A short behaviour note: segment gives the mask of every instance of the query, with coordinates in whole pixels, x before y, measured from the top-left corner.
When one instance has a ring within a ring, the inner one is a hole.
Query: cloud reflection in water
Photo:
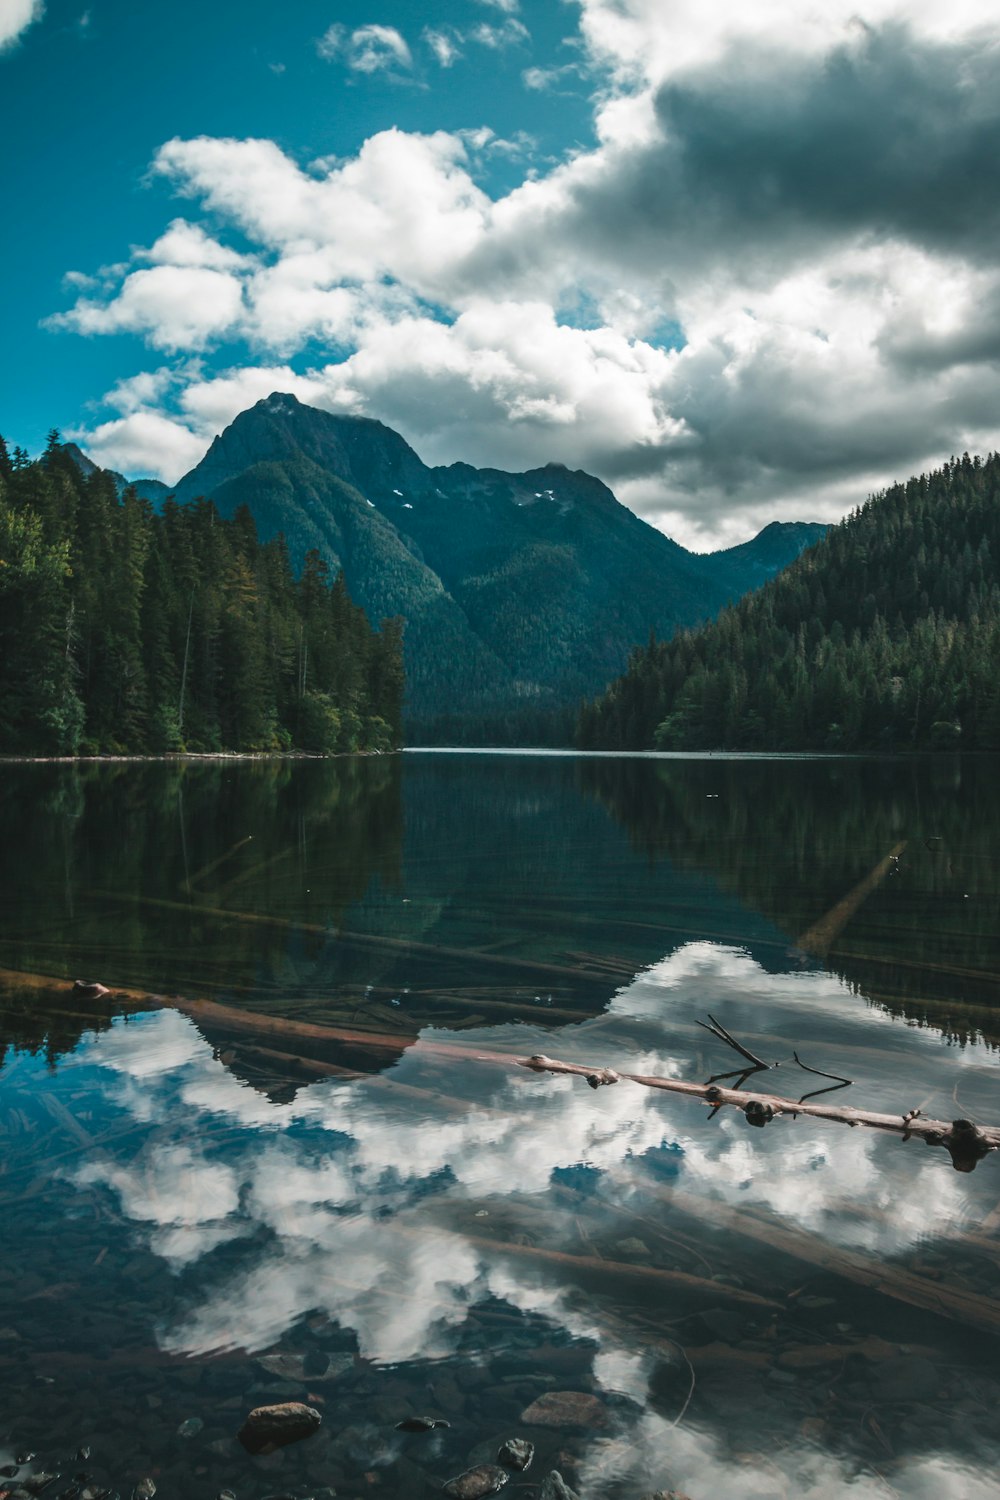
[[[226,1071],[190,1020],[163,1011],[88,1041],[80,1059],[101,1068],[109,1097],[138,1120],[158,1122],[156,1137],[129,1165],[94,1158],[74,1174],[79,1186],[105,1185],[118,1195],[122,1211],[173,1270],[193,1275],[196,1289],[158,1334],[165,1350],[198,1355],[229,1347],[265,1349],[317,1308],[356,1335],[361,1356],[384,1363],[444,1358],[458,1350],[470,1306],[491,1295],[595,1343],[598,1381],[645,1406],[655,1355],[631,1347],[562,1269],[508,1257],[487,1243],[492,1223],[516,1221],[533,1199],[544,1209],[548,1247],[570,1244],[581,1214],[596,1237],[644,1199],[649,1164],[666,1143],[671,1168],[685,1192],[739,1206],[759,1205],[831,1242],[892,1255],[951,1228],[990,1185],[956,1177],[943,1155],[805,1118],[756,1133],[728,1111],[709,1124],[696,1104],[627,1085],[592,1092],[572,1078],[541,1078],[489,1063],[441,1064],[430,1031],[396,1063],[389,1077],[428,1091],[424,1096],[395,1090],[378,1079],[313,1083],[289,1103],[275,1105]],[[618,992],[606,1016],[568,1027],[542,1041],[527,1027],[448,1033],[448,1042],[529,1052],[541,1046],[571,1060],[627,1065],[633,1071],[695,1077],[727,1066],[691,1023],[710,1009],[777,1059],[799,1044],[836,1069],[852,1056],[859,1076],[852,1103],[891,1098],[977,1088],[987,1055],[975,1045],[943,1051],[939,1039],[870,1010],[828,973],[768,974],[740,949],[689,944]],[[630,1432],[627,1447],[596,1438],[590,1447],[583,1493],[602,1494],[602,1467],[656,1489],[664,1452],[702,1495],[735,1487],[749,1497],[774,1494],[774,1474],[726,1456],[711,1433],[677,1428],[648,1408]],[[994,1495],[996,1482],[980,1468],[959,1471],[952,1457],[931,1456],[907,1466],[908,1497]],[[802,1497],[883,1496],[881,1481],[852,1474],[803,1441],[796,1486]],[[588,1164],[596,1191],[569,1212],[550,1191],[553,1170]],[[221,1245],[252,1238],[241,1257],[197,1287],[198,1272]],[[212,1146],[211,1126],[222,1120],[232,1129],[223,1149]],[[436,1107],[434,1089],[447,1093],[448,1109]]]

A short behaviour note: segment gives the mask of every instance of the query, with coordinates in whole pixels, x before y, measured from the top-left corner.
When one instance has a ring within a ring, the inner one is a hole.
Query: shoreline
[[[0,766],[7,765],[59,764],[76,765],[111,763],[165,763],[298,760],[319,761],[400,754],[403,747],[392,750],[360,750],[328,754],[300,751],[218,752],[185,752],[154,754],[105,754],[81,756],[62,756],[0,755]]]

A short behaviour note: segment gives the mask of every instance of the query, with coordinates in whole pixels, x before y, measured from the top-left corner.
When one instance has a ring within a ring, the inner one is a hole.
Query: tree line
[[[297,579],[283,537],[262,544],[245,505],[226,521],[208,500],[181,506],[168,500],[159,512],[128,487],[120,496],[113,476],[99,469],[85,475],[52,431],[44,454],[36,461],[0,440],[0,753],[37,755],[301,750],[319,753],[393,748],[401,742],[403,680],[401,620],[386,620],[376,632],[317,552],[310,552]]]
[[[762,589],[724,610],[715,623],[634,649],[624,674],[580,711],[576,741],[581,748],[642,749],[833,750],[1000,749],[1000,456],[965,456],[871,498]]]

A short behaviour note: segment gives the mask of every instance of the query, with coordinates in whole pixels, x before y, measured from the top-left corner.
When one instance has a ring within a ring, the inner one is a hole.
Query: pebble
[[[494,1465],[484,1464],[468,1470],[461,1475],[447,1482],[443,1487],[442,1493],[454,1500],[480,1500],[499,1491],[508,1481],[509,1476],[505,1470]]]
[[[216,1500],[237,1500],[235,1493],[229,1489],[223,1489],[217,1495]]]
[[[152,1478],[147,1476],[142,1478],[134,1488],[132,1494],[132,1500],[151,1500],[156,1494],[156,1485]]]
[[[534,1446],[529,1440],[514,1438],[505,1441],[497,1453],[497,1462],[506,1468],[522,1472],[528,1469],[534,1456]]]
[[[237,1435],[244,1448],[254,1454],[284,1446],[308,1437],[320,1427],[323,1418],[316,1409],[297,1402],[288,1402],[275,1405],[257,1407],[250,1412]]]
[[[204,1428],[204,1422],[202,1418],[194,1416],[187,1419],[180,1424],[177,1430],[177,1435],[186,1439],[197,1435]]]
[[[551,1391],[540,1396],[521,1413],[521,1422],[527,1425],[551,1427],[605,1427],[607,1419],[604,1405],[595,1395],[574,1391]]]
[[[59,1475],[53,1472],[40,1471],[24,1481],[24,1488],[31,1494],[35,1496],[41,1495],[46,1489],[58,1479]]]

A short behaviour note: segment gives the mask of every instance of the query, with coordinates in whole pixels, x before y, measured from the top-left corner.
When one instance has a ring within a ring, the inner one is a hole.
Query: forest
[[[402,621],[385,619],[377,632],[317,552],[309,553],[297,578],[282,536],[262,544],[246,506],[224,520],[211,502],[165,503],[160,511],[101,469],[84,474],[53,431],[43,456],[35,461],[0,440],[0,754],[64,755],[297,750],[321,754],[394,748],[400,744],[403,694]]]
[[[635,648],[626,670],[601,697],[582,705],[576,743],[586,749],[889,751],[935,749],[1000,750],[1000,455],[971,458],[967,455],[873,497],[763,588],[726,609],[713,623]]]

